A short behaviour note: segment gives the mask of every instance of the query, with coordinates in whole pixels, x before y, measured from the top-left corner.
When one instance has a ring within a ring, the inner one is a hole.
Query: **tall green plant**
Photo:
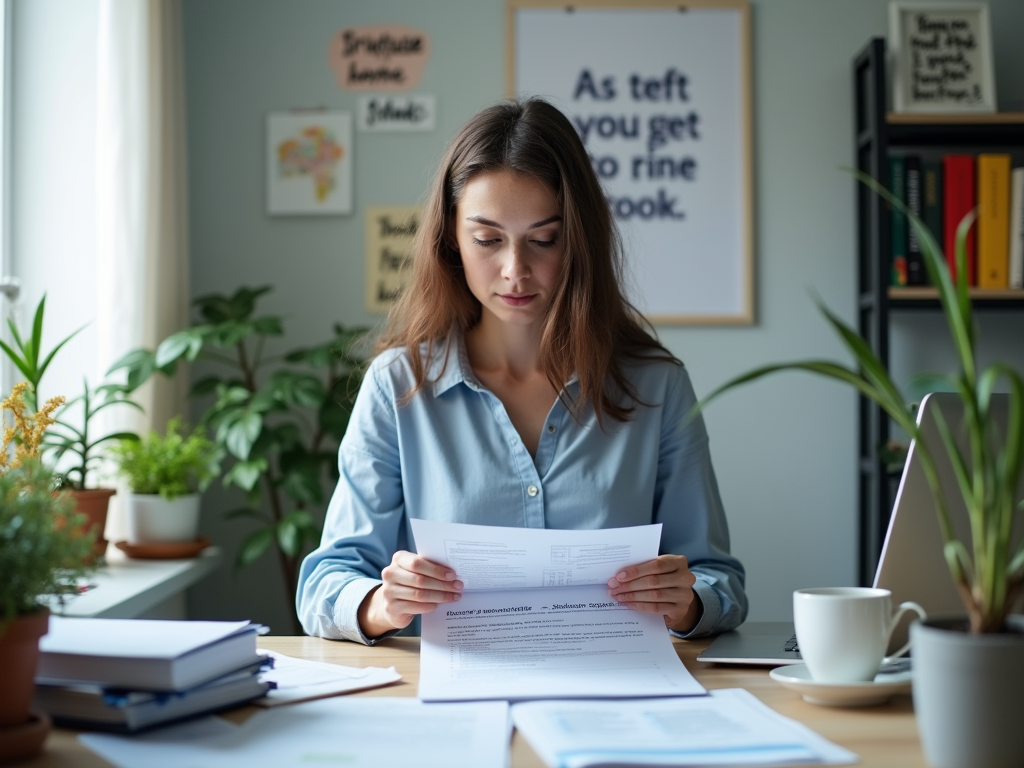
[[[324,477],[336,478],[337,446],[346,429],[351,407],[362,376],[364,362],[357,344],[367,331],[334,325],[334,337],[319,345],[274,356],[265,355],[266,340],[283,335],[283,321],[279,316],[256,316],[256,302],[271,288],[241,288],[232,295],[212,294],[194,300],[199,316],[195,324],[166,338],[155,351],[135,350],[112,367],[111,372],[125,371],[129,390],[139,386],[155,373],[172,374],[179,361],[207,361],[222,373],[205,376],[194,384],[190,395],[212,399],[199,422],[211,430],[215,442],[235,460],[224,476],[225,484],[236,486],[247,494],[248,504],[225,514],[229,518],[246,520],[255,526],[242,543],[235,560],[236,568],[249,565],[275,548],[283,580],[292,595],[297,587],[299,565],[305,549],[319,541],[320,529],[310,510],[325,501]]]
[[[31,385],[31,390],[25,394],[26,404],[34,410],[37,405],[39,386],[43,376],[58,351],[83,329],[80,328],[62,340],[48,353],[42,352],[42,339],[46,297],[45,293],[36,308],[30,333],[21,333],[11,317],[7,320],[14,347],[0,340],[0,348]]]
[[[854,175],[897,209],[906,214],[917,237],[932,285],[936,288],[958,359],[959,372],[943,377],[962,400],[969,446],[967,456],[960,452],[953,431],[937,411],[936,415],[942,446],[929,445],[920,432],[914,414],[867,341],[819,302],[819,308],[856,361],[856,368],[825,360],[808,360],[769,365],[752,370],[721,385],[694,408],[701,409],[725,391],[781,370],[802,370],[849,384],[879,405],[916,443],[922,466],[933,495],[944,544],[944,555],[968,614],[972,633],[1003,632],[1008,613],[1024,588],[1024,546],[1014,549],[1013,536],[1024,502],[1016,497],[1024,466],[1024,380],[1019,372],[1005,363],[995,363],[979,370],[976,358],[976,331],[967,281],[966,239],[975,217],[972,212],[958,224],[955,249],[956,279],[951,278],[946,259],[930,230],[904,204],[867,175],[854,171]],[[941,447],[949,456],[970,520],[971,541],[966,544],[956,538],[934,460],[934,452]],[[1003,382],[1009,393],[1009,422],[1004,435],[989,417],[992,395]]]

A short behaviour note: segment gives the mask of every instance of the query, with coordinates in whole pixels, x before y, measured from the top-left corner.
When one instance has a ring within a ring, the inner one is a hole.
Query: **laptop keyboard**
[[[786,642],[783,650],[786,652],[799,652],[796,635],[795,634]]]

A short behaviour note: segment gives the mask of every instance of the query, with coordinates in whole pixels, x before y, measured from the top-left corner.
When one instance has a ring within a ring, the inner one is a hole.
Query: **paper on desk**
[[[654,766],[763,765],[802,763],[850,764],[859,761],[855,754],[833,744],[801,724],[777,713],[744,689],[713,690],[707,697],[616,701],[558,701],[518,703],[511,708],[514,724],[548,766],[555,768],[586,768],[590,766]]]
[[[605,584],[623,566],[644,562],[657,556],[662,526],[658,524],[610,529],[582,530],[559,530],[485,526],[412,519],[411,523],[418,554],[438,563],[451,566],[463,582],[465,590],[481,590],[576,586]]]
[[[274,661],[274,667],[259,674],[261,682],[272,682],[276,685],[264,697],[253,702],[260,706],[269,707],[373,688],[399,681],[401,676],[394,667],[384,668],[375,667],[359,668],[295,658],[272,651],[265,651]]]
[[[180,768],[186,766],[221,768],[308,768],[309,764],[343,765],[347,768],[376,768],[405,765],[421,768],[471,768],[508,766],[511,724],[507,702],[427,705],[413,698],[330,698],[258,712],[242,726],[234,726],[218,718],[210,717],[130,737],[90,734],[78,736],[82,743],[105,759],[122,768]]]

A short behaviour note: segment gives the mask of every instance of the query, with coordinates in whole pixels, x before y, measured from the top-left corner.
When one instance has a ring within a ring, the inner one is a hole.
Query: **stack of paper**
[[[267,659],[257,653],[256,640],[260,627],[246,622],[199,622],[68,618],[51,616],[49,633],[41,639],[34,706],[48,713],[58,722],[79,727],[131,731],[233,706],[263,696],[271,686],[257,677]]]
[[[856,755],[829,742],[801,724],[779,715],[743,689],[716,690],[703,697],[613,701],[555,701],[515,704],[512,709],[513,722],[545,762],[553,768],[588,768],[592,766],[664,766],[765,765],[803,763],[843,764],[857,762]]]

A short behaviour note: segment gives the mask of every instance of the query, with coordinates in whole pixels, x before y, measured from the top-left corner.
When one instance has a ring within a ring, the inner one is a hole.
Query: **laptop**
[[[942,538],[931,492],[922,468],[916,446],[911,443],[873,583],[874,587],[891,590],[894,610],[899,603],[910,600],[921,604],[930,616],[965,612],[942,552]],[[721,634],[697,657],[698,661],[707,662],[774,666],[801,663],[794,627],[791,622],[748,622],[735,630]],[[968,517],[952,467],[943,447],[934,415],[937,408],[959,439],[961,452],[966,453],[966,437],[962,428],[962,405],[958,395],[951,393],[931,393],[924,398],[918,410],[917,422],[927,443],[932,446],[937,471],[957,537],[970,546]],[[991,418],[998,424],[1007,424],[1009,401],[1007,395],[992,395]],[[917,617],[912,614],[903,618],[891,637],[889,649],[897,649],[905,643],[911,622]],[[1023,532],[1019,526],[1015,532],[1018,542]],[[1018,498],[1024,496],[1023,481],[1018,491]]]

